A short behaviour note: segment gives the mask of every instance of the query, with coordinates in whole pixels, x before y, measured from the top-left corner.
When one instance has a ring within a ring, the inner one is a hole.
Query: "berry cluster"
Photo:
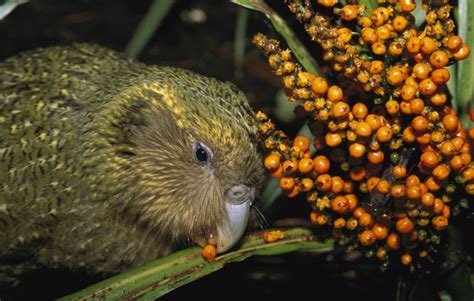
[[[450,17],[451,8],[446,1],[423,1],[423,7],[426,11],[426,25],[421,32],[414,29],[414,17],[409,13],[416,8],[413,0],[388,0],[365,17],[365,7],[356,3],[334,8],[336,0],[318,0],[317,4],[333,10],[331,16],[315,11],[309,1],[287,1],[289,8],[304,25],[310,37],[322,46],[324,60],[330,63],[335,71],[353,80],[363,93],[348,96],[348,89],[337,85],[330,85],[326,79],[307,72],[292,59],[291,51],[281,49],[278,41],[257,33],[253,42],[263,50],[274,73],[280,76],[290,101],[299,101],[294,113],[307,120],[314,139],[299,135],[291,142],[261,111],[257,115],[260,125],[260,134],[268,153],[263,163],[290,198],[305,194],[313,209],[309,217],[314,224],[332,226],[334,235],[349,249],[360,248],[377,257],[387,265],[393,254],[400,256],[402,264],[412,266],[433,258],[429,255],[435,251],[443,230],[447,227],[451,216],[468,207],[474,193],[474,164],[471,160],[471,142],[474,138],[474,130],[467,132],[463,129],[454,110],[450,107],[446,84],[450,77],[447,65],[468,56],[469,48],[459,36],[454,35],[454,24]],[[357,40],[352,32],[360,28]]]

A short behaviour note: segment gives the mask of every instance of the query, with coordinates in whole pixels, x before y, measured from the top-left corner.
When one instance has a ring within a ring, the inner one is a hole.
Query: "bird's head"
[[[118,116],[114,120],[116,131],[121,134],[113,140],[111,158],[115,169],[113,173],[120,179],[122,194],[119,199],[120,211],[127,221],[144,229],[148,234],[160,236],[173,244],[189,241],[200,244],[217,243],[218,252],[224,252],[233,246],[245,231],[253,202],[262,180],[263,174],[253,121],[253,114],[244,95],[233,86],[183,70],[170,68],[153,68],[149,74],[117,95],[123,105],[107,113]]]

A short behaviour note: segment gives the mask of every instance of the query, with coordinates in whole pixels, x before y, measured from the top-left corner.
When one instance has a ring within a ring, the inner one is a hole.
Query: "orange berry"
[[[391,34],[391,31],[389,27],[385,25],[384,25],[377,28],[376,27],[376,32],[378,39],[382,40],[386,40],[390,38]]]
[[[447,156],[452,155],[456,152],[456,149],[453,143],[449,141],[446,141],[441,144],[441,148],[440,149],[443,155]]]
[[[410,109],[410,105],[408,101],[402,101],[400,104],[400,111],[405,115],[409,115],[413,114],[411,110]],[[402,93],[403,95],[403,92]],[[403,99],[403,96],[402,97]]]
[[[385,7],[379,7],[375,9],[374,9],[371,14],[371,20],[378,28],[386,22],[390,16],[390,11]]]
[[[201,254],[208,262],[210,262],[214,260],[217,254],[217,249],[214,245],[208,244],[202,249]]]
[[[331,191],[336,194],[342,192],[343,190],[344,185],[344,181],[341,177],[337,176],[333,176],[335,177],[332,177],[332,182]]]
[[[408,25],[408,21],[404,16],[398,15],[400,16],[396,16],[392,21],[392,24],[395,30],[399,32],[401,32],[405,30],[407,25]]]
[[[343,92],[341,88],[338,86],[334,85],[330,87],[329,88],[327,92],[327,96],[330,101],[335,103],[339,102],[343,100]]]
[[[389,69],[386,76],[389,83],[394,86],[399,84],[402,83],[405,78],[403,72],[398,68],[393,68]]]
[[[450,214],[451,214],[451,210],[449,206],[445,205],[443,208],[442,213],[443,217],[448,218],[449,218]]]
[[[339,133],[329,132],[325,134],[325,141],[328,146],[333,147],[337,146],[342,142],[342,138],[340,134]]]
[[[430,96],[429,99],[430,103],[436,106],[440,106],[445,104],[447,100],[447,96],[446,93],[442,93],[436,93]]]
[[[407,188],[407,196],[410,200],[414,200],[415,201],[420,199],[422,195],[422,194],[421,190],[419,186],[412,186]]]
[[[331,189],[332,185],[332,177],[328,174],[320,174],[316,179],[316,186],[318,190],[323,191],[328,191]]]
[[[430,56],[430,61],[431,65],[435,68],[441,68],[447,65],[449,61],[449,58],[447,54],[443,51],[437,50],[439,51],[434,51]]]
[[[328,88],[328,84],[327,82],[324,78],[320,77],[315,77],[315,78],[312,82],[312,87],[311,85],[312,91],[316,94],[321,95],[327,92]]]
[[[414,133],[412,128],[410,127],[408,127],[404,129],[402,136],[403,140],[407,143],[410,143],[415,141],[416,137]]]
[[[372,150],[368,152],[367,157],[370,162],[374,164],[378,164],[383,162],[384,158],[384,152],[380,150],[378,151],[374,151]]]
[[[362,181],[362,180],[366,177],[367,173],[364,167],[363,167],[359,165],[358,166],[354,166],[350,171],[350,177],[353,181],[358,182]]]
[[[353,106],[352,111],[352,112],[355,118],[357,118],[362,119],[366,117],[368,113],[368,110],[366,105],[362,103],[357,103]]]
[[[421,201],[424,206],[429,207],[433,206],[435,200],[435,196],[431,193],[427,192],[429,193],[424,193],[421,198]]]
[[[412,54],[416,54],[416,53],[420,52],[421,44],[421,40],[417,37],[411,37],[407,42],[407,44],[406,44],[408,52]]]
[[[304,158],[298,161],[298,168],[299,172],[304,174],[307,173],[308,173],[313,170],[313,160],[308,158]]]
[[[397,185],[392,185],[390,192],[391,195],[396,198],[400,198],[405,196],[406,194],[406,189],[405,185],[401,184],[395,184]]]
[[[399,110],[399,103],[397,101],[393,100],[389,100],[385,105],[387,112],[391,115],[395,115]]]
[[[356,208],[358,204],[358,199],[356,195],[352,194],[347,194],[345,196],[349,203],[349,209],[350,211],[354,211]]]
[[[450,173],[450,169],[448,168],[446,164],[440,164],[433,169],[432,175],[437,179],[442,181],[443,180],[447,179]]]
[[[417,63],[413,68],[413,74],[417,79],[421,79],[422,80],[428,78],[430,74],[431,70],[430,66],[426,63],[422,62],[421,63]]]
[[[332,116],[337,118],[341,118],[345,117],[349,114],[350,110],[350,108],[348,104],[344,102],[340,101],[336,103],[335,103],[332,109]]]
[[[454,131],[458,129],[459,123],[457,116],[454,114],[448,114],[444,116],[442,122],[445,129],[449,131]]]
[[[367,44],[372,44],[376,42],[378,38],[376,33],[375,29],[368,27],[364,28],[363,28],[361,32],[362,40]]]
[[[410,101],[411,100],[415,97],[418,90],[418,88],[412,85],[405,84],[402,88],[401,93],[402,99],[406,101]],[[388,111],[388,108],[387,109]]]
[[[269,175],[273,178],[279,178],[281,177],[283,173],[283,169],[281,165],[279,165],[279,167]]]
[[[429,121],[424,117],[420,115],[414,118],[411,123],[412,128],[417,131],[421,132],[425,131],[428,127],[429,125]]]
[[[380,178],[375,176],[370,177],[367,181],[367,187],[368,191],[370,191],[375,188],[380,180]]]
[[[415,98],[410,101],[410,109],[413,114],[420,114],[422,111],[424,107],[424,103],[422,99],[418,98]]]
[[[278,169],[279,166],[280,168],[280,158],[278,155],[274,154],[270,154],[265,158],[264,163],[265,168],[270,170],[274,170]]]
[[[317,156],[313,159],[313,166],[315,171],[319,174],[324,174],[328,172],[330,168],[330,163],[329,159],[325,156],[321,155]]]
[[[435,192],[441,189],[441,185],[439,183],[434,177],[430,176],[424,183],[429,190],[430,191]]]
[[[373,226],[372,230],[374,233],[376,237],[376,239],[381,240],[385,239],[388,235],[388,229],[385,225],[378,223],[377,223]]]
[[[456,155],[452,157],[449,162],[451,168],[455,170],[458,170],[464,167],[465,165],[463,158],[459,155]]]
[[[425,38],[421,39],[420,48],[421,52],[422,52],[425,54],[430,54],[438,48],[437,41],[429,37],[423,37]]]
[[[434,83],[439,85],[448,82],[450,78],[450,73],[448,69],[444,68],[439,68],[441,69],[435,69],[431,74],[431,79]]]
[[[461,37],[456,35],[453,35],[449,37],[447,41],[447,45],[446,46],[452,51],[456,51],[462,46],[463,42]]]
[[[427,79],[422,80],[419,85],[420,92],[424,95],[430,95],[434,93],[437,89],[438,88],[436,84],[433,82],[431,78],[427,78]]]
[[[377,184],[377,189],[379,192],[383,194],[387,194],[389,191],[389,184],[387,180],[380,180]]]
[[[393,131],[387,126],[383,126],[379,128],[376,133],[376,137],[379,142],[387,142],[391,140],[393,135]]]
[[[280,188],[283,190],[287,191],[291,191],[295,186],[295,179],[292,177],[282,177],[280,180]]]
[[[468,57],[470,53],[470,49],[468,45],[464,43],[463,43],[459,49],[455,52],[453,53],[453,57],[457,60],[463,60]]]
[[[406,187],[419,186],[421,182],[417,175],[411,175],[406,179],[405,183]]]
[[[342,13],[341,15],[342,19],[346,21],[350,21],[353,20],[357,18],[358,14],[356,6],[350,5],[346,5],[342,7],[341,12]]]
[[[317,0],[317,3],[323,6],[328,7],[332,7],[339,1],[335,0]]]
[[[336,219],[333,224],[334,228],[339,229],[343,228],[344,226],[345,228],[346,223],[345,219],[341,217],[341,218]]]
[[[445,216],[439,215],[441,216],[437,216],[433,217],[432,222],[433,227],[438,230],[442,230],[446,228],[448,224],[448,218],[445,217]]]
[[[284,161],[282,165],[283,169],[283,173],[289,175],[297,171],[298,163],[295,159],[288,159]]]
[[[365,230],[359,235],[359,239],[360,243],[364,246],[370,246],[374,244],[376,240],[376,237],[373,231],[371,230]]]
[[[373,222],[373,218],[372,217],[369,213],[365,212],[364,213],[363,212],[359,218],[359,224],[364,227],[366,227],[371,226]]]
[[[440,160],[440,158],[438,154],[436,152],[432,151],[425,151],[421,156],[421,161],[426,167],[433,168],[437,166]]]
[[[354,143],[350,145],[349,150],[350,155],[356,158],[360,158],[361,157],[365,154],[366,150],[366,147],[362,144],[358,143]]]
[[[353,193],[354,191],[354,183],[350,181],[344,181],[344,185],[343,190],[345,193]]]
[[[298,147],[302,152],[306,152],[309,148],[310,143],[309,138],[303,135],[299,135],[294,139],[293,144],[293,145]]]
[[[451,141],[454,146],[456,151],[460,151],[462,148],[464,144],[464,139],[459,137],[454,137]]]
[[[410,232],[414,229],[414,225],[412,221],[409,218],[405,217],[400,219],[396,222],[396,227],[397,231],[403,234],[409,233]]]
[[[407,172],[406,167],[399,165],[397,165],[393,167],[392,174],[395,178],[400,179],[404,177],[405,177]]]
[[[369,70],[371,74],[381,74],[384,69],[384,63],[382,61],[376,60],[372,60],[374,61],[371,61],[370,69]],[[361,118],[363,118],[362,116]]]
[[[287,195],[289,198],[293,198],[297,196],[298,195],[300,191],[299,186],[295,185],[290,191],[286,191]]]
[[[406,12],[410,12],[414,10],[416,7],[415,1],[413,0],[400,0],[400,6],[402,10],[402,11]]]
[[[405,254],[401,256],[401,261],[403,265],[410,265],[412,261],[412,256],[408,254]]]
[[[317,222],[318,214],[314,211],[313,210],[310,214],[310,220],[313,224],[317,224]]]
[[[362,121],[357,123],[355,133],[356,131],[357,136],[362,137],[368,137],[370,136],[372,132],[372,128],[370,126],[367,122]]]
[[[386,52],[386,47],[383,43],[379,42],[374,42],[371,47],[372,51],[375,55],[384,55]]]
[[[313,187],[313,180],[309,178],[303,178],[300,183],[300,190],[306,192],[310,191]]]
[[[365,118],[365,122],[370,126],[372,130],[376,130],[380,128],[381,124],[381,122],[379,116],[374,114],[370,114]]]
[[[390,43],[388,51],[391,56],[399,56],[403,53],[403,49],[404,49],[402,44],[396,41],[391,43]]]
[[[346,197],[342,196],[336,196],[331,202],[331,209],[335,212],[341,214],[342,214],[346,213],[349,209],[349,202]]]
[[[465,169],[464,169],[462,173],[463,178],[467,181],[469,181],[473,179],[474,179],[474,167],[469,167]]]
[[[366,213],[364,209],[362,208],[364,207],[358,207],[353,211],[353,215],[356,219],[360,219],[361,216],[365,213]]]

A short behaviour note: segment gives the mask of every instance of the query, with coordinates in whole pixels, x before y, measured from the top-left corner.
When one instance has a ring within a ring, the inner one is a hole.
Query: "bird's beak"
[[[227,217],[222,224],[217,227],[217,252],[220,253],[227,251],[234,246],[244,233],[247,226],[251,206],[255,197],[255,190],[245,185],[232,186],[226,193],[225,198],[225,209]]]

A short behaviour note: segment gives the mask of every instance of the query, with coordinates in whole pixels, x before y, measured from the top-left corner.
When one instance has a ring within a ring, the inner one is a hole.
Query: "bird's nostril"
[[[251,190],[248,186],[244,185],[237,185],[232,187],[227,191],[226,195],[226,199],[231,202],[239,204],[244,202],[247,201],[252,201],[251,198]]]

